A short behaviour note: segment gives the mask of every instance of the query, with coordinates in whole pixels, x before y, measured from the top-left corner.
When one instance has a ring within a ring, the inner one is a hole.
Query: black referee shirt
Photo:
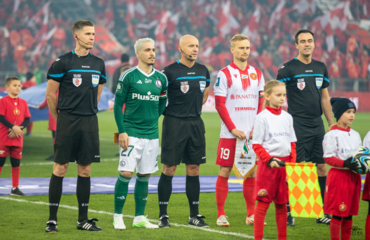
[[[72,51],[57,58],[48,71],[47,78],[54,80],[60,83],[57,110],[64,111],[77,115],[94,115],[98,112],[97,101],[98,85],[106,83],[105,66],[104,61],[90,53],[86,56],[77,56],[74,51]]]
[[[286,83],[288,104],[288,112],[294,117],[309,119],[313,119],[321,117],[322,113],[321,100],[321,92],[323,88],[327,88],[329,85],[329,81],[328,72],[325,64],[316,60],[312,59],[311,63],[305,64],[299,61],[296,57],[294,59],[284,64],[278,71],[277,80]]]
[[[168,105],[164,113],[166,115],[181,118],[189,118],[198,117],[201,115],[203,100],[203,93],[205,88],[210,86],[210,75],[208,69],[203,65],[196,63],[190,68],[189,68],[178,61],[164,68],[163,72],[166,76],[168,80]]]

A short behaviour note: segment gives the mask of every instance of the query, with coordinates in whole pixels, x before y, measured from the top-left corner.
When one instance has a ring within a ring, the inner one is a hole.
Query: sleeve
[[[222,71],[219,71],[217,75],[217,78],[214,87],[214,94],[215,96],[219,96],[226,97],[227,95],[228,88],[227,83],[227,79],[225,75]]]
[[[287,84],[290,82],[291,78],[290,72],[286,66],[285,65],[287,64],[284,64],[278,71],[278,73],[276,79],[280,81],[281,82],[285,82]]]
[[[266,130],[265,128],[265,124],[261,118],[259,114],[255,119],[254,123],[254,127],[253,134],[252,144],[257,144],[262,145],[262,143],[263,143]]]
[[[22,126],[23,126],[23,128],[26,128],[30,123],[30,117],[26,117],[28,118],[25,118],[23,122],[21,122],[23,123],[19,125]]]
[[[230,117],[230,116],[225,105],[226,97],[220,96],[215,96],[215,107],[219,114],[223,122],[224,122],[228,129],[230,131],[236,128]]]
[[[336,157],[337,147],[337,140],[335,136],[329,132],[324,136],[323,145],[324,155],[323,157],[326,163],[332,166],[337,167],[343,167],[344,161]]]
[[[365,137],[363,141],[363,146],[369,148],[370,148],[370,130]]]
[[[123,118],[122,108],[124,103],[125,103],[128,91],[130,86],[130,82],[128,74],[123,73],[120,77],[117,85],[117,89],[115,94],[114,111],[115,120],[120,134],[126,132],[124,127]]]
[[[259,144],[253,144],[252,147],[254,151],[259,158],[262,162],[268,163],[271,158],[272,158],[263,147]]]
[[[208,67],[205,67],[206,69],[206,88],[209,87],[210,83],[210,74],[208,69],[207,68]]]
[[[163,74],[164,78],[163,76],[164,80],[162,82],[162,88],[159,100],[159,104],[158,113],[160,117],[164,111],[166,107],[167,101],[167,97],[168,81],[166,75]]]
[[[67,71],[65,65],[66,65],[65,62],[66,61],[65,57],[63,58],[57,58],[49,69],[47,73],[47,77],[48,81],[50,79],[54,80],[58,82],[62,82],[63,77]]]
[[[117,68],[114,73],[112,80],[112,92],[115,93],[116,91],[116,89],[119,77],[120,77],[120,72],[121,66]]]
[[[105,63],[101,58],[102,63],[101,76],[99,82],[99,84],[103,84],[106,83],[107,80],[105,68]]]
[[[322,85],[321,89],[322,88],[327,88],[329,85],[329,77],[327,68],[325,64],[323,64],[324,66],[324,77]]]
[[[12,128],[14,125],[9,122],[5,117],[4,115],[0,114],[0,123],[7,127],[8,128]]]
[[[162,71],[163,74],[165,75],[168,82],[168,85],[171,84],[171,79],[170,72],[168,68],[169,67],[165,67]]]
[[[25,107],[25,113],[24,117],[26,118],[30,118],[31,116],[28,105],[26,101],[24,101]]]
[[[1,99],[0,97],[0,115],[6,116],[5,115],[5,111],[6,107],[5,109],[5,103],[4,99]]]
[[[291,142],[291,148],[290,161],[291,163],[295,163],[296,161],[297,156],[296,151],[296,146],[295,142]]]

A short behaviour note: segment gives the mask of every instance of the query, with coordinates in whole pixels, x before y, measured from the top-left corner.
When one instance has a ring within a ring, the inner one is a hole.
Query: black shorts
[[[316,119],[305,119],[294,117],[293,122],[295,132],[297,139],[296,147],[297,157],[297,162],[310,162],[318,164],[324,164],[323,153],[323,148],[322,144],[325,133],[325,129],[321,117]]]
[[[206,163],[206,158],[205,149],[206,145],[205,140],[205,129],[203,121],[201,117],[195,118],[178,118],[169,116],[165,116],[163,121],[161,151],[161,163],[169,165],[179,165],[181,162],[187,164],[201,164]]]
[[[99,137],[99,132],[97,116],[96,115],[88,116],[82,116],[74,115],[64,112],[60,112],[57,121],[57,127],[54,148],[54,161],[58,163],[63,164],[76,161],[80,164],[88,164],[94,162],[100,162]]]

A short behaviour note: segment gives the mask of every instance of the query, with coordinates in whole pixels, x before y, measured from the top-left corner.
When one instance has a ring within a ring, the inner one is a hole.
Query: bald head
[[[194,36],[190,35],[185,35],[181,37],[179,43],[179,49],[181,53],[182,57],[188,61],[193,62],[197,59],[199,47],[199,43],[198,39]]]

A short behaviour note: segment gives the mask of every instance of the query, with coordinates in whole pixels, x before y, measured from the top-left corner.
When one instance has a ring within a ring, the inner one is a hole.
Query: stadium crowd
[[[362,19],[370,18],[370,0],[363,0],[349,3],[350,16],[345,14],[346,5],[333,8],[330,13],[330,18],[337,17],[344,27],[343,29],[332,24],[330,29],[326,26],[317,26],[318,19],[326,16],[314,1],[287,0],[282,4],[269,0],[260,1],[252,0],[233,0],[226,2],[208,0],[196,1],[177,1],[165,0],[160,2],[145,0],[139,1],[111,0],[87,1],[83,3],[90,6],[97,18],[92,20],[99,26],[105,26],[114,36],[132,58],[132,63],[136,64],[132,46],[137,39],[146,36],[155,39],[158,44],[157,62],[155,67],[160,69],[181,57],[177,49],[179,36],[186,34],[192,34],[200,40],[200,60],[216,71],[231,61],[228,38],[241,31],[252,39],[252,57],[249,61],[251,65],[261,68],[268,79],[275,76],[282,63],[295,56],[293,35],[298,29],[305,28],[314,30],[316,49],[313,58],[327,63],[330,76],[334,78],[344,77],[351,78],[369,78],[370,64],[370,36],[356,24]],[[37,83],[44,81],[42,74],[60,54],[68,51],[73,48],[73,37],[68,33],[72,20],[52,7],[53,2],[45,0],[23,0],[17,1],[3,0],[0,12],[0,38],[1,46],[0,69],[18,73],[22,81],[26,81],[25,74],[31,70],[37,77]],[[107,51],[98,45],[92,52],[106,61],[120,58],[121,52]]]

